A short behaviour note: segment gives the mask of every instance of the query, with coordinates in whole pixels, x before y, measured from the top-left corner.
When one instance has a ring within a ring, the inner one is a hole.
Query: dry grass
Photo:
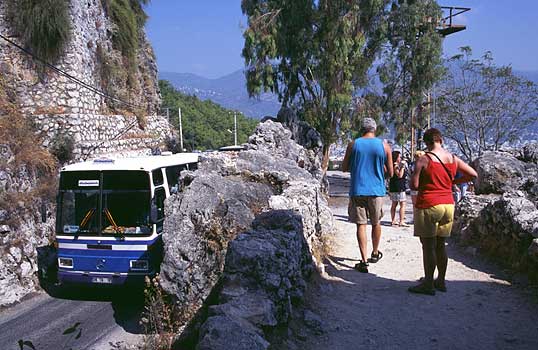
[[[44,148],[40,145],[40,141],[33,124],[29,118],[21,114],[16,102],[6,94],[7,86],[0,76],[0,143],[10,151],[9,159],[0,159],[0,168],[16,177],[26,173],[30,180],[35,179],[37,182],[35,187],[22,192],[10,191],[6,192],[0,189],[0,202],[2,207],[11,213],[22,210],[35,204],[39,199],[49,202],[53,200],[56,190],[56,180],[57,160]],[[19,209],[19,203],[24,203],[24,207]],[[10,215],[15,218],[21,215]]]
[[[324,234],[320,236],[319,235],[318,239],[312,242],[312,255],[315,260],[318,264],[322,264],[333,252],[333,248],[335,244],[334,237],[328,234]]]
[[[151,280],[146,276],[145,303],[143,316],[140,322],[145,329],[146,335],[143,343],[141,346],[142,349],[171,349],[176,335],[179,331],[182,324],[177,309],[169,296],[161,289],[159,275]]]

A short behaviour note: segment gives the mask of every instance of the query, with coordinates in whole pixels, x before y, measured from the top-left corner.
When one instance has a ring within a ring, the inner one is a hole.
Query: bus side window
[[[170,193],[175,193],[177,192],[180,173],[181,171],[186,169],[186,165],[178,165],[176,166],[167,167],[166,170],[166,174]],[[176,188],[175,192],[174,190],[173,192],[172,188]]]
[[[157,211],[158,215],[157,216],[157,220],[160,221],[165,218],[164,217],[164,202],[166,198],[166,194],[164,188],[160,187],[155,189],[155,203],[157,207]]]
[[[157,169],[152,171],[153,182],[154,186],[158,186],[163,184],[164,182],[163,178],[162,171],[161,169]]]

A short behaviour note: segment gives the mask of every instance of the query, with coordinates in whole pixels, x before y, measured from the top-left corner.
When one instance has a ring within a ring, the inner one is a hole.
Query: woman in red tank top
[[[454,202],[452,194],[452,185],[470,181],[477,176],[476,171],[467,164],[447,151],[442,146],[442,136],[439,130],[433,128],[426,131],[423,138],[429,151],[418,159],[411,180],[411,189],[418,189],[418,194],[415,206],[414,219],[414,235],[419,237],[422,245],[425,277],[419,285],[410,287],[409,292],[431,295],[435,295],[435,290],[446,292],[445,276],[448,260],[445,247],[446,238],[450,236],[453,221],[454,207]],[[454,180],[457,170],[464,175]],[[433,278],[436,267],[438,271],[438,276],[435,282]]]

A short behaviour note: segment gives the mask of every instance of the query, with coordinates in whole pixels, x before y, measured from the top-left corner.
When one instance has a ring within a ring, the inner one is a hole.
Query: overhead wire
[[[19,50],[30,56],[35,60],[38,61],[53,71],[63,76],[77,84],[85,88],[106,99],[112,100],[132,107],[143,107],[143,106],[129,102],[123,100],[109,94],[79,79],[39,57],[27,49],[19,45],[5,36],[0,33],[0,38]]]

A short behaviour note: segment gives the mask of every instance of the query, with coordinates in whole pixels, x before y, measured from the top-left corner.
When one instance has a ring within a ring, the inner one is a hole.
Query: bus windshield
[[[150,186],[148,173],[141,171],[74,171],[62,173],[60,180],[58,223],[57,231],[66,234],[83,235],[105,235],[109,236],[122,235],[149,235],[152,231],[152,226],[149,221],[150,195]]]

